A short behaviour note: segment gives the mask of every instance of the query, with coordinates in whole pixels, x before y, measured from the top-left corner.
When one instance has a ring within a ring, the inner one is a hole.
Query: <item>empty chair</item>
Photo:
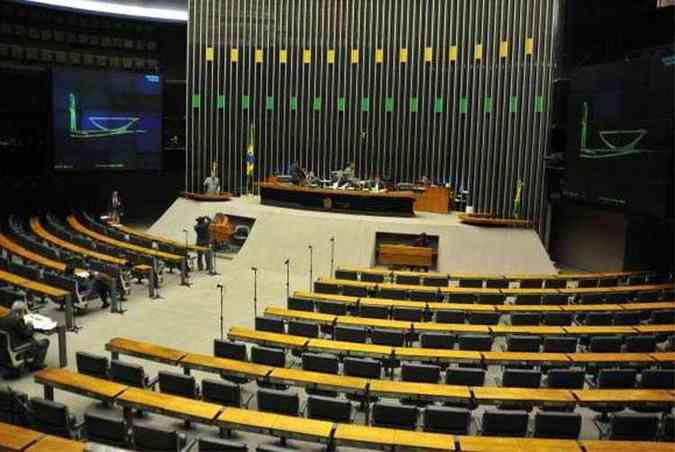
[[[247,351],[246,344],[227,340],[214,339],[214,356],[224,358],[242,361],[247,361]],[[221,378],[231,381],[238,384],[243,384],[248,382],[251,380],[246,377],[237,376],[221,373]]]
[[[30,400],[30,424],[32,429],[45,433],[70,438],[77,437],[80,429],[81,425],[77,423],[75,417],[70,414],[68,407],[64,404],[35,397]]]
[[[419,364],[403,363],[401,367],[401,377],[402,381],[432,383],[437,383],[440,379],[440,367],[435,365]]]
[[[612,313],[600,312],[591,312],[586,314],[584,319],[583,324],[587,326],[609,326],[613,324],[613,317]]]
[[[328,294],[340,294],[340,288],[337,284],[321,282],[317,280],[314,284],[314,292]]]
[[[457,408],[434,406],[429,406],[423,412],[423,431],[439,433],[463,435],[468,435],[471,418],[471,411],[464,408]]]
[[[618,278],[616,277],[609,277],[605,278],[600,278],[598,281],[598,287],[614,287],[618,285]]]
[[[257,392],[257,399],[258,409],[261,411],[271,412],[294,416],[298,416],[299,406],[299,397],[297,392],[284,391],[269,389],[259,389]]]
[[[308,300],[292,297],[287,298],[287,308],[291,310],[306,311],[310,312],[314,311],[314,303],[312,300]]]
[[[137,425],[133,425],[133,442],[136,449],[146,451],[160,451],[164,452],[173,451],[179,452],[186,444],[186,439],[185,435],[173,430],[156,427]]]
[[[235,441],[227,439],[211,437],[199,437],[198,442],[199,452],[248,452],[248,446],[244,443],[240,441]]]
[[[251,361],[258,364],[263,364],[275,367],[285,367],[286,355],[283,350],[275,349],[264,347],[253,346],[251,349]]]
[[[336,315],[342,316],[347,314],[347,304],[343,303],[333,302],[321,302],[316,304],[317,310],[320,313]]]
[[[622,312],[617,312],[613,314],[613,325],[618,326],[625,326],[636,325],[640,323],[641,317],[640,312],[632,311],[624,311]]]
[[[672,414],[668,414],[663,417],[663,424],[661,433],[660,438],[662,441],[675,442],[675,419]]]
[[[637,372],[635,369],[601,369],[598,374],[597,381],[597,387],[601,389],[630,389],[635,387]]]
[[[152,380],[145,374],[143,367],[137,364],[124,362],[117,360],[112,360],[110,363],[110,377],[112,381],[134,387],[143,389],[154,386],[154,385],[158,380],[157,378]]]
[[[226,406],[241,407],[241,389],[239,385],[232,383],[208,379],[204,379],[201,386],[202,392],[202,399],[207,402]]]
[[[499,289],[504,288],[508,288],[509,286],[509,281],[505,279],[487,279],[486,282],[485,287],[488,288],[497,288]]]
[[[359,297],[368,297],[368,290],[366,287],[354,285],[346,284],[342,286],[342,294],[346,296]]]
[[[198,394],[198,388],[194,376],[181,374],[167,371],[158,371],[160,392],[164,393],[189,398],[196,398]]]
[[[510,313],[510,319],[511,325],[518,326],[535,326],[541,324],[541,314],[535,313]]]
[[[640,292],[636,293],[635,297],[635,301],[638,302],[655,302],[659,301],[659,296],[660,296],[659,292],[655,291],[650,291],[652,292]]]
[[[385,306],[370,305],[364,304],[359,305],[359,316],[368,318],[387,319],[389,316],[389,307]]]
[[[423,285],[431,287],[447,287],[449,284],[449,278],[446,276],[425,276],[423,279]]]
[[[605,295],[605,303],[614,304],[621,304],[626,303],[632,301],[634,295],[630,293],[620,292],[614,293],[609,293]]]
[[[521,369],[514,369],[508,368],[504,370],[502,378],[502,387],[509,387],[532,388],[539,388],[541,383],[541,372],[533,370]]]
[[[409,296],[410,300],[422,302],[438,302],[440,298],[440,294],[436,291],[414,290],[409,290]]]
[[[449,385],[472,386],[483,386],[485,381],[485,371],[481,369],[461,368],[453,368],[455,367],[447,369],[445,377],[445,383]]]
[[[543,352],[548,353],[577,353],[578,339],[574,337],[556,336],[544,336],[543,345]]]
[[[255,317],[255,329],[260,331],[264,331],[283,334],[285,333],[285,328],[284,321],[280,319],[271,318],[267,317]]]
[[[318,324],[312,322],[293,320],[288,321],[288,334],[297,336],[301,336],[311,338],[318,338],[319,334],[319,328]]]
[[[422,333],[420,336],[420,343],[422,348],[452,349],[454,348],[455,342],[456,337],[454,335],[445,333]]]
[[[394,307],[392,311],[392,319],[397,320],[403,321],[418,322],[422,321],[424,311],[421,309],[408,308],[398,307]]]
[[[501,294],[481,294],[479,296],[478,303],[480,304],[499,305],[503,305],[505,301],[505,296]]]
[[[567,280],[562,278],[558,278],[560,279],[548,279],[544,281],[544,284],[545,288],[563,288],[567,287]]]
[[[346,270],[337,269],[335,272],[335,279],[354,280],[354,281],[358,280],[358,275],[356,271]]]
[[[534,438],[548,438],[569,439],[574,440],[578,438],[581,428],[582,419],[580,414],[576,413],[562,412],[539,412],[535,415]]]
[[[328,354],[312,353],[303,353],[302,358],[302,366],[303,370],[310,371],[332,374],[337,374],[339,369],[339,362],[337,357]]]
[[[560,294],[551,294],[549,295],[544,295],[542,298],[542,305],[568,305],[568,296]]]
[[[561,312],[548,312],[543,315],[542,323],[545,325],[554,326],[571,326],[573,318],[573,313]]]
[[[384,274],[366,272],[362,272],[361,275],[361,281],[379,283],[383,283],[384,281]]]
[[[483,286],[483,280],[481,279],[460,279],[459,282],[459,287],[466,288],[482,288]]]
[[[77,352],[76,357],[77,369],[79,373],[103,379],[108,379],[109,371],[109,366],[107,357],[97,355],[86,352]]]
[[[625,345],[625,351],[633,353],[651,353],[656,352],[657,337],[652,335],[641,335],[637,336],[630,336],[626,338]]]
[[[334,340],[351,342],[360,343],[365,343],[367,338],[367,332],[365,328],[351,327],[340,326],[336,326],[333,332],[333,336]]]
[[[591,338],[589,346],[589,351],[595,353],[620,353],[623,341],[622,337],[606,336],[597,336]]]
[[[665,310],[663,311],[652,311],[648,322],[652,324],[675,324],[675,311],[671,310]]]
[[[498,325],[501,315],[499,312],[469,312],[468,317],[468,323],[476,325]]]
[[[627,279],[627,285],[641,285],[645,284],[647,275],[643,273],[642,274],[630,275]]]
[[[529,416],[526,411],[518,410],[502,410],[488,409],[483,413],[482,422],[482,435],[487,436],[522,437],[526,436]]]
[[[534,288],[538,289],[543,287],[543,280],[541,279],[533,279],[529,278],[527,279],[523,279],[519,281],[519,287],[521,288],[525,288],[529,289]]]
[[[482,351],[490,351],[492,347],[493,337],[489,335],[479,334],[467,334],[458,336],[459,350]]]
[[[571,368],[569,369],[552,369],[548,371],[546,381],[546,387],[557,389],[583,389],[585,381],[585,370]]]
[[[307,400],[307,417],[315,419],[330,421],[334,422],[347,423],[351,422],[352,416],[352,407],[350,402],[345,400],[340,400],[328,397],[309,396]]]
[[[408,298],[407,290],[400,289],[394,288],[380,288],[379,291],[378,296],[381,298],[389,299],[404,300]]]
[[[415,429],[417,423],[418,409],[413,406],[405,406],[400,404],[384,402],[379,402],[372,405],[371,414],[371,423],[373,426],[411,430]]]
[[[658,370],[652,369],[647,369],[642,371],[639,387],[647,389],[675,389],[675,370],[670,370],[662,369]]]
[[[128,447],[130,440],[129,433],[124,419],[115,419],[97,414],[91,413],[85,413],[84,418],[84,426],[87,438],[90,441],[122,447]]]
[[[377,379],[381,378],[382,363],[379,361],[368,358],[358,358],[346,357],[343,361],[343,370],[345,375],[355,377]]]
[[[396,284],[415,285],[421,285],[421,279],[420,275],[410,274],[395,274]]]
[[[516,335],[512,335],[507,338],[507,350],[511,352],[538,352],[541,344],[541,338],[538,336]]]
[[[467,293],[448,293],[447,298],[449,303],[463,303],[472,304],[477,301],[477,297],[475,294]]]
[[[405,334],[402,332],[389,330],[377,329],[373,329],[371,332],[371,340],[373,344],[400,347],[404,345],[405,341]]]
[[[520,294],[516,296],[515,303],[517,305],[540,305],[542,301],[542,297],[539,295],[526,295]]]
[[[598,279],[596,278],[582,278],[584,279],[580,279],[576,282],[578,283],[578,287],[583,288],[590,288],[597,287],[598,285]]]
[[[9,386],[5,388],[0,388],[0,422],[19,425],[26,425],[28,422],[28,397],[26,393],[12,390]]]
[[[611,419],[609,432],[607,436],[609,440],[626,441],[655,441],[658,430],[659,422],[659,417],[654,414],[628,413],[617,413]]]
[[[460,324],[465,322],[466,314],[464,311],[453,311],[439,310],[441,311],[436,311],[435,316],[435,321],[439,323],[451,323]]]

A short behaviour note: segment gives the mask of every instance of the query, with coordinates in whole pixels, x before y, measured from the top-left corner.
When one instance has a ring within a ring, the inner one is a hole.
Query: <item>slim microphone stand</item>
[[[286,269],[286,299],[288,299],[290,295],[290,260],[286,259],[285,263]]]
[[[331,253],[330,270],[330,274],[332,278],[334,275],[334,263],[335,243],[335,238],[334,236],[330,238],[331,246]],[[311,286],[310,289],[311,291]]]
[[[253,271],[254,277],[254,294],[253,298],[254,314],[254,320],[256,316],[257,318],[257,268],[252,266],[251,270]]]
[[[309,251],[309,260],[310,264],[309,271],[309,291],[311,292],[312,288],[313,276],[313,248],[310,244],[308,247]]]
[[[188,251],[188,231],[185,229],[183,229],[185,240],[185,257],[184,262],[185,268],[180,270],[182,271],[181,280],[181,286],[191,287],[191,283],[189,281],[189,274]]]
[[[220,339],[223,340],[224,334],[223,314],[224,292],[224,287],[223,285],[219,285],[220,291]]]

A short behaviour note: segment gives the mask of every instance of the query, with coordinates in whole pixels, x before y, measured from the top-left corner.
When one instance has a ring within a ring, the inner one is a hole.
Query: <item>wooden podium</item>
[[[378,246],[378,264],[383,265],[395,265],[431,268],[433,260],[433,250],[429,247],[418,247],[403,245],[383,244]]]
[[[451,192],[448,188],[437,186],[427,186],[415,191],[416,195],[416,200],[414,206],[414,211],[444,214],[448,214],[451,207]]]

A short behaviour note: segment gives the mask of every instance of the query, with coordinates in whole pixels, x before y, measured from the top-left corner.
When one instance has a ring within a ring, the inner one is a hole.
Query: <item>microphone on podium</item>
[[[217,284],[217,288],[223,289],[225,287],[221,284]]]

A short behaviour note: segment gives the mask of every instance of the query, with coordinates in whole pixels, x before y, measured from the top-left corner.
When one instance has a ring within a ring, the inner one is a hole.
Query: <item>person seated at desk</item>
[[[295,161],[289,168],[289,174],[291,178],[292,183],[298,185],[302,184],[306,178],[306,173],[304,169]]]
[[[76,309],[80,308],[78,301],[92,299],[97,295],[102,301],[102,308],[106,308],[110,305],[108,300],[112,291],[112,278],[104,273],[95,271],[75,273],[75,263],[70,262],[66,264],[65,275],[77,279],[78,283],[78,290],[77,299],[74,306]]]
[[[430,246],[430,242],[428,236],[423,231],[416,239],[414,243],[415,248],[416,247],[422,247],[427,248]]]
[[[219,179],[216,175],[215,169],[213,169],[208,177],[204,180],[203,185],[205,188],[205,194],[216,195],[220,193],[220,183]]]
[[[9,346],[13,351],[23,351],[27,363],[30,370],[38,370],[45,367],[44,362],[49,345],[49,339],[34,339],[34,331],[31,323],[24,320],[24,317],[29,313],[26,303],[19,301],[13,303],[10,313],[0,318],[0,329],[8,334],[10,343]]]

